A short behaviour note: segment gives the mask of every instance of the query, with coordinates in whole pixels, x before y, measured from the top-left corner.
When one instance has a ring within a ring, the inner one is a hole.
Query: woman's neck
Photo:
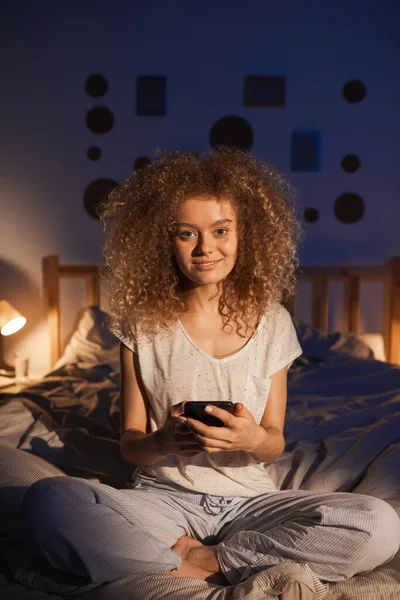
[[[191,289],[187,290],[187,294],[189,307],[188,312],[198,315],[202,314],[210,316],[217,315],[219,312],[219,302],[222,292],[222,287],[214,284],[210,285],[204,285],[195,287]]]

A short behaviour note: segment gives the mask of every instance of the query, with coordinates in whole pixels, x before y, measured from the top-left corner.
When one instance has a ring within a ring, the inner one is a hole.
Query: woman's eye
[[[183,239],[190,239],[194,233],[189,231],[179,232],[178,237],[179,237]],[[229,231],[226,229],[222,228],[215,231],[219,235],[224,235]]]

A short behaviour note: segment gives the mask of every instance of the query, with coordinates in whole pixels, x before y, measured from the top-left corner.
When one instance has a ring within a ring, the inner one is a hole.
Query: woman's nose
[[[212,239],[208,237],[204,236],[199,236],[198,243],[196,247],[196,251],[200,251],[205,254],[210,254],[213,252],[214,248],[214,243]]]

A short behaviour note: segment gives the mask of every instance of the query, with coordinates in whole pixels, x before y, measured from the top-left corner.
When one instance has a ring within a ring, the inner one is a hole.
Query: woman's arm
[[[162,448],[159,431],[150,434],[146,434],[149,415],[149,406],[141,380],[137,356],[121,342],[120,347],[121,381],[120,416],[120,447],[122,456],[128,461],[138,465],[149,465],[165,458],[168,454]]]
[[[251,453],[255,458],[261,462],[270,462],[276,460],[283,452],[285,445],[283,433],[285,418],[287,399],[287,375],[288,369],[285,367],[271,376],[271,386],[265,410],[262,418],[260,424],[259,434],[256,440],[256,449]]]
[[[120,349],[121,378],[120,423],[120,448],[122,456],[128,461],[140,466],[144,466],[153,464],[172,454],[183,456],[192,456],[199,453],[201,449],[189,428],[179,420],[179,415],[183,413],[183,405],[179,404],[171,407],[164,426],[155,432],[148,433],[149,411],[149,404],[140,374],[138,359],[136,355],[121,342]]]

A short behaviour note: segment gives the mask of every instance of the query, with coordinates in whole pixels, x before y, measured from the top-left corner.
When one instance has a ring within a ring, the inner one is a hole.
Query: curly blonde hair
[[[139,326],[141,333],[151,339],[160,330],[168,330],[181,314],[189,309],[189,294],[173,253],[171,238],[181,203],[190,197],[207,196],[222,202],[228,200],[236,213],[238,242],[237,257],[233,270],[223,281],[218,310],[222,317],[223,327],[230,322],[236,323],[238,336],[250,315],[259,317],[271,302],[288,303],[294,295],[296,286],[295,272],[299,262],[297,250],[303,231],[296,213],[294,188],[273,167],[242,150],[218,146],[200,157],[194,153],[175,150],[158,150],[154,161],[131,175],[122,185],[114,189],[100,209],[100,217],[107,232],[103,251],[105,263],[101,270],[102,277],[106,280],[110,294],[110,328],[118,335],[135,337],[135,331]]]

